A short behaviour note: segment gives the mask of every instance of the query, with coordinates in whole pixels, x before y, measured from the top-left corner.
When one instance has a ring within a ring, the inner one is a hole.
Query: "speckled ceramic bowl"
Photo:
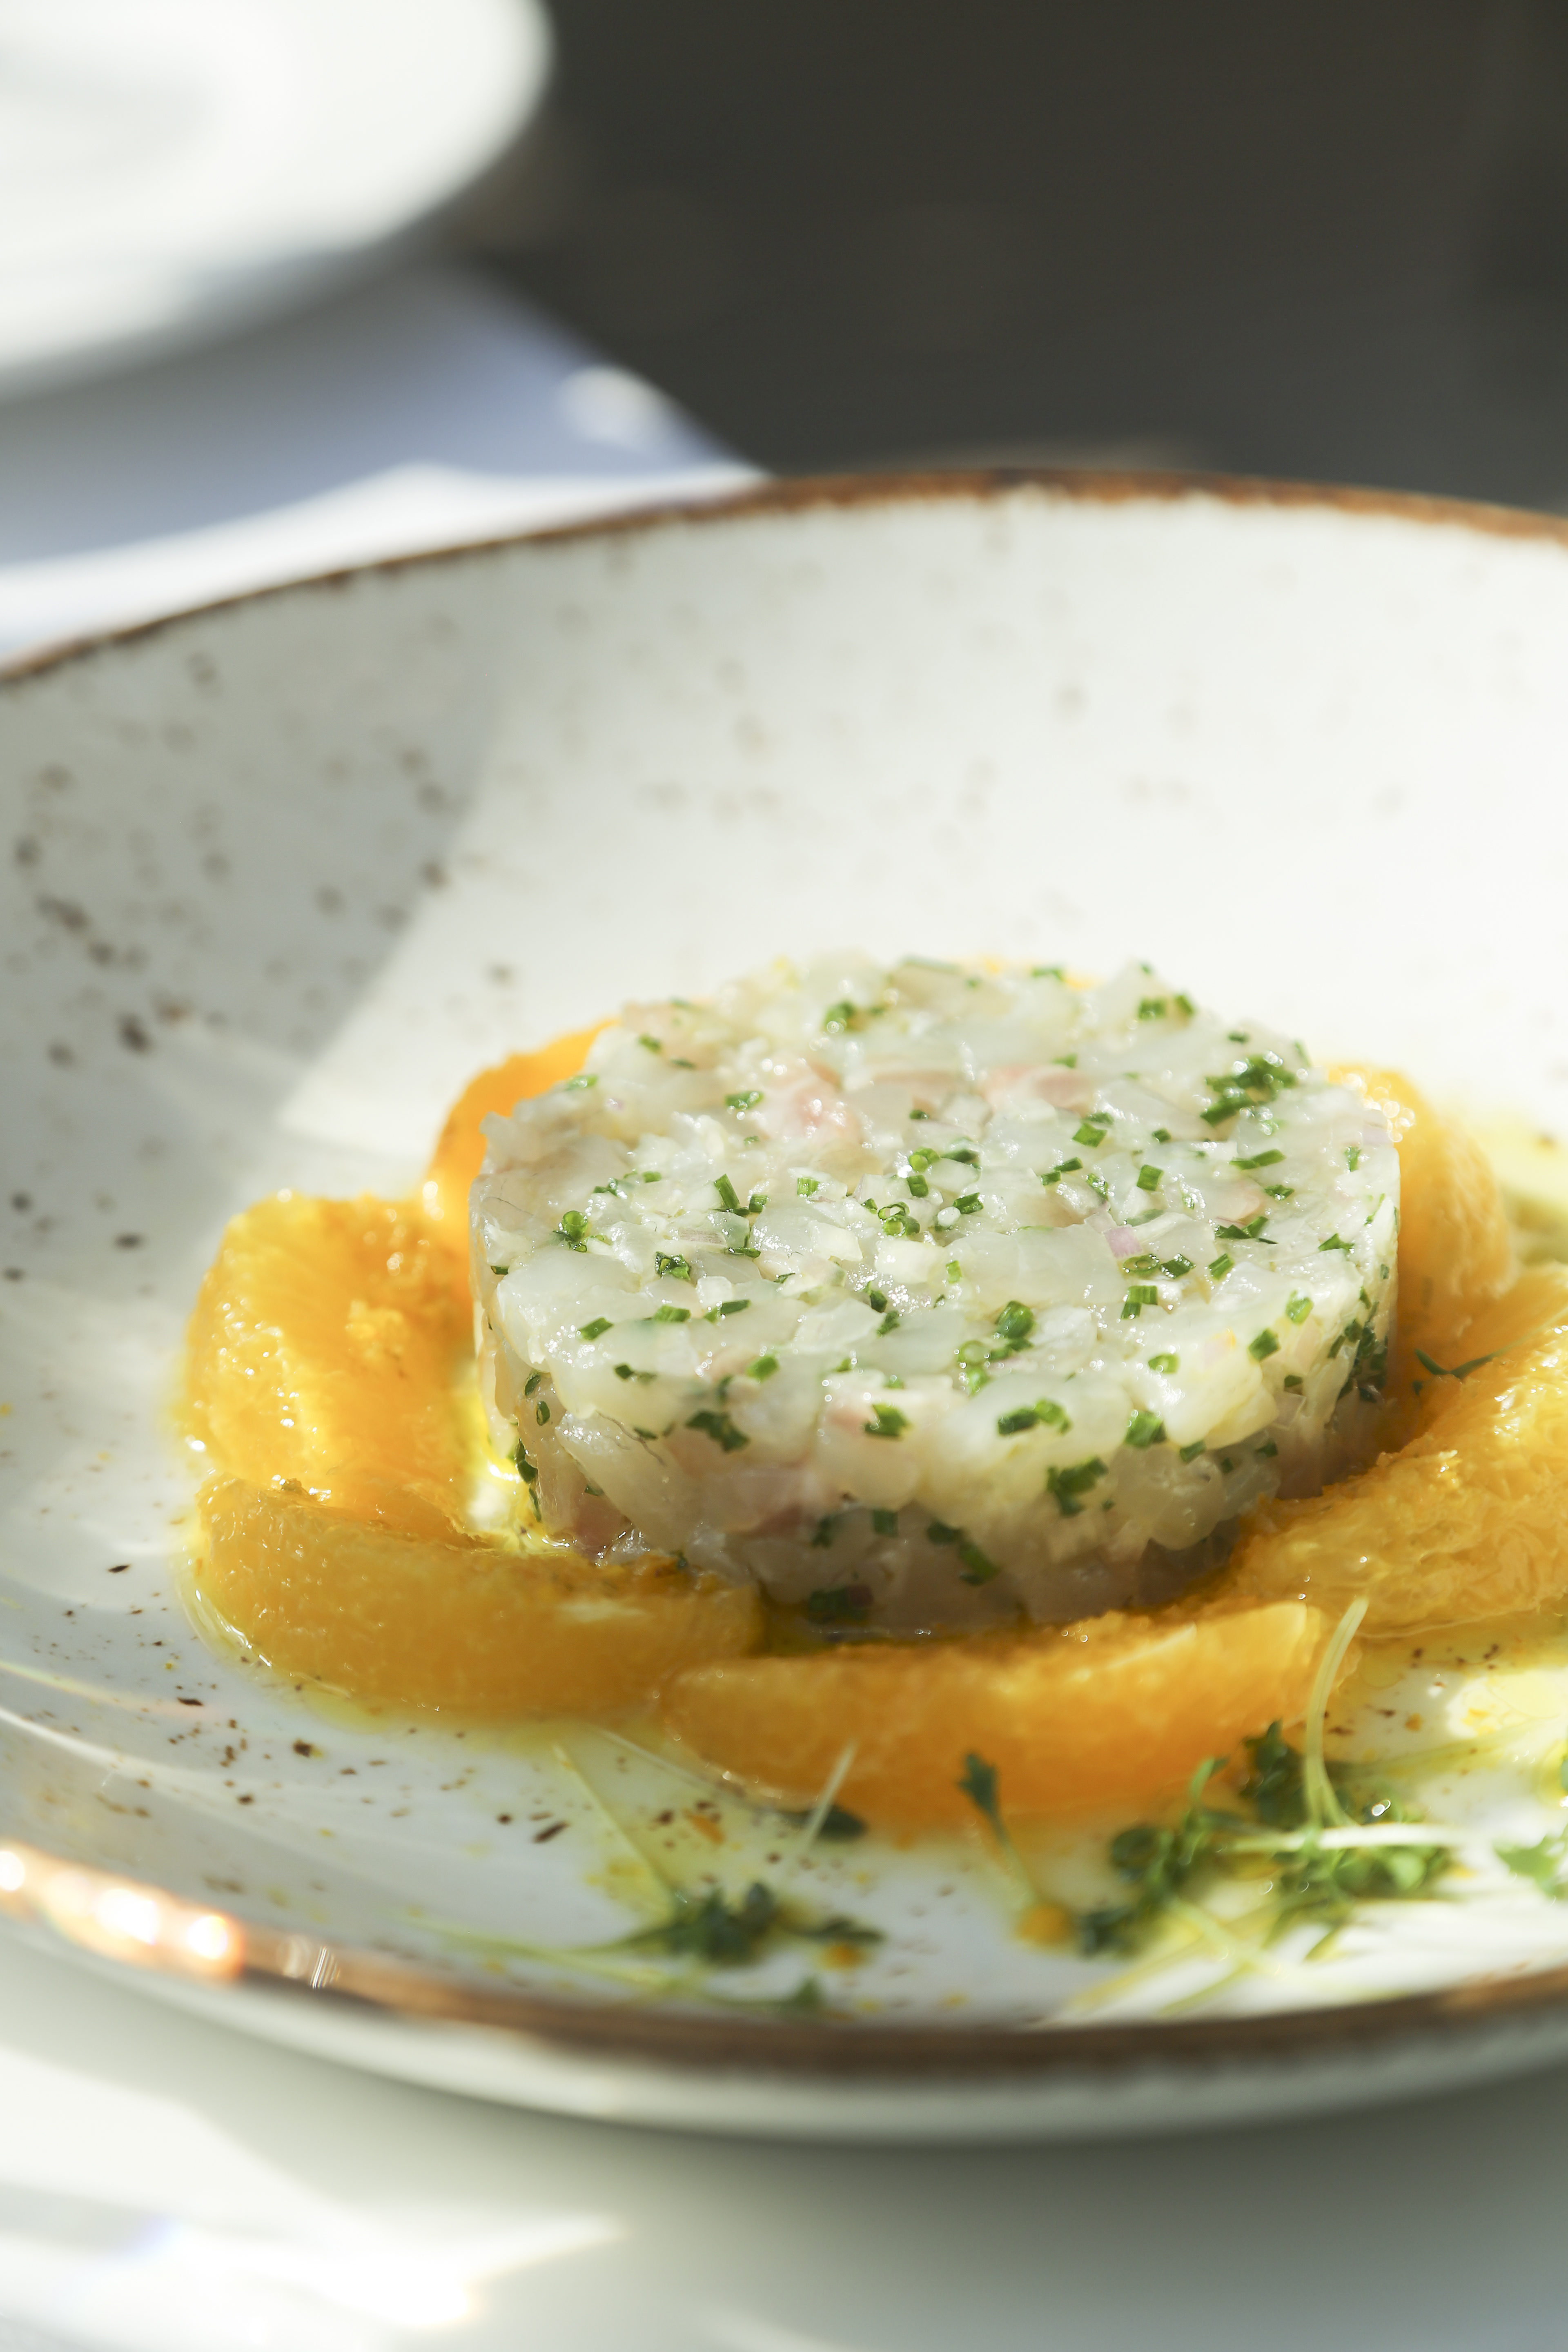
[[[808,2016],[784,2014],[800,1955],[672,1989],[559,1958],[637,1926],[647,1906],[609,1817],[636,1832],[671,1789],[668,1769],[582,1730],[549,1738],[362,1717],[218,1659],[193,1634],[178,1598],[179,1523],[194,1483],[168,1415],[184,1315],[225,1217],[267,1187],[402,1189],[470,1070],[637,993],[693,992],[775,950],[826,946],[1047,957],[1093,969],[1144,953],[1200,995],[1554,1125],[1568,1112],[1568,944],[1558,889],[1568,751],[1568,533],[1561,524],[1479,509],[1196,480],[1009,476],[784,487],[714,509],[420,559],[252,598],[31,664],[0,689],[0,754],[11,844],[3,930],[7,1077],[0,1383],[5,1546],[0,1588],[0,1906],[27,1931],[250,2028],[411,2076],[595,2115],[779,2132],[948,2137],[1132,2130],[1302,2109],[1450,2084],[1568,2053],[1568,1910],[1514,1881],[1356,1930],[1327,1963],[1106,1987],[1106,1968],[1019,1940],[985,1845],[821,1848],[801,1885],[877,1925],[886,1940]],[[1539,1801],[1518,1772],[1466,1783],[1476,1838],[1524,1833]],[[1522,1725],[1568,1711],[1568,1677],[1549,1662],[1522,1697],[1490,1692]],[[732,1806],[724,1830],[740,1883],[780,1828]],[[1430,1705],[1473,1705],[1461,1670]]]

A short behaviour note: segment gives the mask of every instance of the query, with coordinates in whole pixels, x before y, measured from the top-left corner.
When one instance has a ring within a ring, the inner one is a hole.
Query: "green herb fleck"
[[[742,1113],[752,1108],[763,1099],[763,1089],[752,1088],[728,1094],[724,1098],[726,1108]]]
[[[705,1433],[727,1454],[746,1447],[750,1441],[746,1434],[735,1427],[728,1413],[705,1409],[691,1416],[685,1424],[687,1428]]]
[[[1248,1354],[1257,1361],[1261,1362],[1279,1351],[1280,1342],[1271,1329],[1265,1328],[1248,1344]]]
[[[1142,1410],[1135,1412],[1130,1416],[1124,1434],[1124,1443],[1137,1450],[1144,1450],[1165,1440],[1164,1425],[1161,1417],[1152,1412]]]
[[[1097,1456],[1067,1469],[1052,1466],[1047,1471],[1046,1492],[1056,1499],[1060,1515],[1065,1517],[1079,1515],[1084,1507],[1079,1497],[1106,1475],[1106,1465]]]
[[[991,1581],[1001,1573],[1000,1567],[989,1559],[981,1548],[971,1541],[965,1541],[959,1547],[959,1558],[962,1564],[959,1572],[959,1580],[967,1586],[977,1587]]]
[[[873,1402],[871,1409],[874,1418],[863,1424],[863,1433],[875,1437],[892,1440],[899,1439],[910,1425],[908,1418],[898,1408]]]
[[[613,1328],[611,1318],[599,1317],[579,1328],[579,1335],[587,1340],[594,1340]]]
[[[1312,1311],[1313,1302],[1308,1295],[1297,1292],[1293,1294],[1288,1302],[1285,1311],[1288,1319],[1294,1325],[1300,1325],[1309,1318]]]
[[[1179,1357],[1170,1351],[1151,1355],[1148,1360],[1150,1369],[1155,1372],[1173,1376],[1179,1369]]]
[[[656,1276],[691,1281],[695,1279],[689,1261],[682,1255],[656,1252],[655,1260]]]
[[[558,1236],[571,1248],[579,1252],[586,1252],[585,1236],[589,1229],[589,1222],[586,1214],[582,1211],[569,1210],[563,1213],[557,1230]]]

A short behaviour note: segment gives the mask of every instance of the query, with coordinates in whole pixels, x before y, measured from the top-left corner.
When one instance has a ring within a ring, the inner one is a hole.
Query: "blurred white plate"
[[[820,1920],[848,1913],[885,1939],[849,1960],[795,1947],[696,1979],[616,1976],[626,1957],[559,1958],[650,1927],[649,1888],[627,1874],[626,1835],[648,1840],[692,1890],[742,1892],[784,1865],[782,1821],[726,1797],[702,1829],[669,1827],[690,1783],[581,1726],[542,1739],[316,1704],[204,1648],[179,1604],[180,1522],[199,1472],[166,1417],[189,1306],[226,1215],[270,1187],[399,1192],[416,1181],[447,1103],[476,1066],[642,992],[695,994],[780,949],[1045,956],[1102,970],[1141,950],[1205,1000],[1405,1068],[1440,1093],[1480,1086],[1558,1134],[1568,1125],[1568,943],[1561,914],[1568,700],[1568,524],[1351,494],[1088,476],[775,486],[721,508],[415,559],[248,598],[33,665],[0,688],[3,1121],[0,1192],[0,1916],[258,2032],[390,2073],[587,2116],[847,2137],[975,2137],[1177,2128],[1427,2091],[1568,2054],[1568,1907],[1505,1871],[1492,1849],[1558,1826],[1568,1645],[1535,1670],[1440,1657],[1336,1701],[1358,1754],[1424,1733],[1459,1763],[1416,1784],[1435,1820],[1463,1828],[1466,1870],[1442,1901],[1367,1907],[1326,1956],[1283,1937],[1246,1974],[1203,1945],[1156,1969],[1038,1946],[1015,1934],[1016,1895],[978,1838],[831,1843],[802,1858],[795,1887]],[[820,1967],[821,2011],[787,2007]]]
[[[504,150],[539,103],[549,74],[552,41],[539,0],[0,0],[0,396],[116,366],[289,305],[363,268],[457,197]]]

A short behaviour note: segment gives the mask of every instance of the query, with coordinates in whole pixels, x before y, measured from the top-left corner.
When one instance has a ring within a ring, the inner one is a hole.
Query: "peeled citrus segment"
[[[970,1751],[998,1768],[1002,1806],[1010,1816],[1047,1818],[1155,1800],[1246,1736],[1301,1717],[1331,1623],[1313,1606],[1287,1602],[1142,1618],[1114,1613],[1023,1637],[980,1637],[929,1646],[862,1646],[807,1656],[759,1657],[692,1668],[668,1685],[661,1710],[665,1726],[701,1757],[759,1794],[805,1804],[826,1785],[848,1746],[856,1751],[839,1799],[880,1826],[919,1830],[971,1817],[957,1784]]]
[[[1300,1595],[1335,1613],[1357,1595],[1369,1601],[1363,1631],[1369,1634],[1406,1633],[1537,1608],[1568,1595],[1568,1274],[1554,1266],[1532,1270],[1469,1323],[1462,1341],[1466,1360],[1491,1357],[1458,1377],[1451,1357],[1439,1376],[1422,1371],[1416,1434],[1396,1454],[1385,1454],[1367,1471],[1309,1500],[1275,1504],[1260,1509],[1226,1579],[1227,1591],[1252,1596]]]
[[[1349,1065],[1330,1072],[1338,1082],[1354,1087],[1385,1113],[1399,1153],[1401,1201],[1397,1274],[1397,1380],[1408,1376],[1418,1346],[1446,1362],[1445,1351],[1459,1342],[1471,1321],[1507,1286],[1514,1272],[1514,1251],[1502,1195],[1495,1172],[1479,1144],[1460,1127],[1436,1113],[1408,1080],[1395,1073]]]
[[[423,1207],[434,1224],[467,1260],[468,1192],[483,1163],[486,1144],[479,1123],[489,1114],[509,1114],[519,1101],[535,1097],[580,1071],[591,1043],[603,1023],[578,1032],[563,1034],[537,1052],[515,1055],[478,1073],[458,1098],[447,1117],[423,1185]]]
[[[468,1441],[453,1377],[461,1356],[471,1349],[471,1309],[453,1297],[447,1263],[420,1214],[372,1197],[343,1202],[281,1192],[232,1220],[200,1292],[188,1336],[187,1401],[190,1427],[207,1445],[213,1465],[259,1485],[288,1477],[344,1508],[414,1533],[462,1516],[467,1497]]]
[[[669,1675],[699,1661],[737,1655],[761,1639],[761,1608],[752,1591],[699,1580],[669,1564],[600,1570],[582,1560],[516,1554],[456,1535],[416,1537],[327,1509],[306,1496],[222,1477],[209,1482],[199,1498],[205,1541],[193,1570],[198,1595],[221,1622],[279,1674],[342,1690],[362,1700],[495,1717],[534,1711],[614,1716],[648,1703]]]

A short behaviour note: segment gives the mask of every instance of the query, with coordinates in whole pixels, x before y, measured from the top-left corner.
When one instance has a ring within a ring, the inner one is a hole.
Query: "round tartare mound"
[[[705,1002],[634,1004],[595,1037],[582,1074],[487,1122],[488,1157],[470,1200],[482,1383],[496,1440],[517,1461],[530,1523],[600,1558],[658,1552],[760,1588],[824,1627],[947,1630],[1024,1617],[1048,1623],[1165,1596],[1223,1557],[1230,1522],[1266,1496],[1310,1494],[1373,1453],[1394,1292],[1399,1164],[1383,1116],[1310,1066],[1303,1047],[1253,1022],[1222,1022],[1140,964],[1091,989],[1050,968],[1014,971],[837,960],[745,978]]]

